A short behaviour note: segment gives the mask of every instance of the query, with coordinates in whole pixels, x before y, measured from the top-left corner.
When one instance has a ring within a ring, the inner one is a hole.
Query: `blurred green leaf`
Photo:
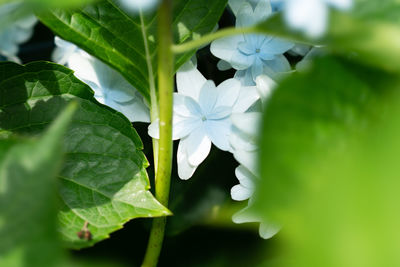
[[[328,57],[315,61],[311,69],[303,73],[295,73],[288,79],[282,82],[273,94],[267,105],[264,115],[260,146],[261,152],[260,166],[262,178],[260,185],[260,190],[256,196],[256,204],[270,215],[269,212],[275,212],[290,206],[297,201],[297,195],[307,177],[300,171],[305,166],[311,166],[317,158],[323,157],[331,148],[346,147],[346,137],[352,134],[365,131],[372,122],[385,114],[377,103],[391,91],[400,88],[400,79],[375,69],[369,69],[338,58]]]
[[[124,223],[136,217],[151,217],[168,215],[169,211],[160,204],[149,191],[149,180],[145,169],[148,163],[143,153],[141,140],[127,119],[121,114],[97,102],[93,97],[93,93],[89,87],[74,77],[72,71],[62,66],[44,62],[35,62],[22,66],[12,63],[0,63],[0,131],[5,130],[21,134],[32,135],[42,132],[48,123],[52,121],[64,106],[72,100],[78,101],[79,107],[68,130],[64,143],[66,154],[64,165],[59,176],[59,189],[62,206],[59,213],[60,231],[68,245],[75,248],[85,247],[93,244],[107,237],[111,232],[121,228]],[[83,227],[85,222],[89,222],[89,229],[92,235],[92,240],[88,241],[79,238],[77,234]]]
[[[39,19],[59,36],[64,39],[72,42],[116,69],[135,87],[141,92],[146,99],[150,101],[149,92],[150,88],[155,89],[157,65],[157,51],[158,43],[156,34],[157,24],[156,14],[126,14],[117,3],[111,0],[107,0],[88,6],[80,10],[56,10],[38,15]],[[212,31],[216,25],[225,7],[227,0],[207,0],[203,1],[193,0],[179,0],[174,2],[173,19],[174,41],[178,43],[197,38],[204,34]],[[175,70],[185,63],[196,51],[192,51],[175,57]]]
[[[27,140],[14,137],[7,139],[0,139],[0,234],[1,238],[0,247],[0,266],[8,267],[13,266],[54,266],[61,257],[61,248],[56,227],[57,208],[56,201],[56,176],[60,169],[62,160],[62,140],[77,105],[70,105],[55,121],[42,137],[36,140]]]
[[[398,203],[400,203],[400,181],[399,176],[400,170],[398,162],[400,147],[400,128],[399,95],[394,103],[396,107],[384,123],[375,125],[369,128],[365,136],[356,136],[354,140],[349,141],[347,149],[338,151],[334,148],[326,154],[325,159],[321,157],[314,162],[314,167],[310,166],[302,170],[308,177],[300,197],[293,207],[284,215],[285,226],[281,234],[286,258],[296,262],[296,266],[360,267],[400,266],[400,257],[398,253],[400,246],[400,235],[397,228],[400,223]]]
[[[279,235],[282,260],[264,266],[297,266],[358,267],[399,266],[400,258],[397,252],[400,248],[400,244],[397,229],[400,222],[400,216],[397,211],[400,196],[397,191],[400,186],[398,156],[400,149],[399,133],[400,129],[400,78],[375,69],[371,69],[340,59],[330,57],[317,60],[308,72],[296,74],[282,83],[273,94],[265,110],[262,130],[260,164],[262,179],[257,188],[255,195],[254,209],[267,218],[272,218],[284,225]]]
[[[56,0],[58,1],[50,0],[0,0],[0,5],[12,3],[20,3],[22,4],[21,8],[29,7],[44,8],[53,7],[51,8],[58,7],[74,7],[83,5],[94,1],[96,0]]]

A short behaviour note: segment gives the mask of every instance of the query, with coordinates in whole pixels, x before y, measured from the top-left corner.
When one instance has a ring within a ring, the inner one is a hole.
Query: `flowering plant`
[[[0,0],[0,237],[0,266],[85,266],[104,261],[106,266],[176,266],[399,266],[397,227],[400,222],[397,205],[400,200],[397,157],[399,141],[400,40],[400,2],[395,0],[256,0],[20,0]]]

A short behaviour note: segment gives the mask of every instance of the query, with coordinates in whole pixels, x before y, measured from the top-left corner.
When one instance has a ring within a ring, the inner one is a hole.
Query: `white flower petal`
[[[266,101],[270,95],[272,91],[276,86],[277,85],[275,81],[268,76],[266,75],[261,75],[256,78],[256,88],[259,94],[262,99],[262,101]]]
[[[220,106],[218,107],[213,109],[212,112],[212,113],[207,114],[206,117],[207,120],[219,120],[224,119],[230,116],[232,112],[232,108],[228,106]]]
[[[242,86],[240,89],[238,98],[234,105],[232,109],[232,113],[242,113],[248,110],[260,97],[256,87],[254,86]]]
[[[178,71],[176,76],[176,80],[178,93],[192,98],[196,101],[200,100],[199,99],[200,91],[202,87],[207,80],[204,77],[198,70],[194,64],[190,61],[186,62]]]
[[[232,218],[233,222],[239,224],[243,223],[260,222],[260,224],[259,233],[262,238],[267,239],[272,237],[277,233],[280,231],[281,227],[271,222],[267,221],[261,219],[260,216],[253,211],[248,207],[245,208],[234,214]]]
[[[215,109],[221,106],[227,107],[225,106],[232,107],[234,105],[238,98],[241,86],[240,81],[236,80],[238,79],[231,78],[231,79],[226,80],[217,86],[218,93],[218,97],[215,105]]]
[[[232,57],[237,49],[238,43],[243,42],[244,40],[243,35],[236,35],[234,36],[218,39],[212,42],[210,48],[211,53],[215,56],[225,61],[230,63],[232,58]]]
[[[194,130],[185,138],[186,150],[187,155],[189,164],[193,166],[197,166],[201,164],[205,160],[209,153],[211,149],[211,142],[205,131],[203,127],[199,127]]]
[[[138,12],[143,11],[145,11],[153,8],[158,4],[159,0],[120,0],[121,3],[123,7],[130,11]]]
[[[256,62],[251,66],[251,74],[254,82],[254,80],[255,80],[257,76],[261,75],[263,72],[263,65],[264,65],[260,58],[257,58]]]
[[[278,225],[270,222],[263,222],[261,223],[260,224],[259,231],[259,235],[264,239],[269,239],[276,235],[281,229],[281,226]]]
[[[176,114],[174,114],[173,117],[173,123],[172,136],[173,140],[175,140],[183,138],[187,136],[194,130],[200,126],[201,126],[201,120],[197,118],[183,117]],[[159,139],[159,119],[157,119],[149,125],[148,130],[148,134],[153,138]]]
[[[132,101],[135,97],[135,91],[133,90],[137,90],[133,87],[131,87],[131,90],[126,90],[123,88],[117,86],[119,85],[116,85],[113,89],[109,89],[108,92],[108,97],[109,97],[115,101],[120,103],[124,103]]]
[[[234,69],[238,70],[242,70],[246,69],[250,67],[254,64],[256,58],[254,54],[248,55],[247,55],[243,53],[237,49],[235,49],[229,62],[231,62],[230,63]]]
[[[160,138],[159,135],[159,119],[157,119],[151,123],[148,128],[148,135],[152,137],[153,138],[159,139]]]
[[[242,201],[250,198],[253,192],[253,191],[239,184],[240,185],[236,185],[231,188],[231,198],[234,200],[238,201]]]
[[[173,121],[173,140],[175,140],[183,138],[187,136],[193,131],[200,126],[201,126],[202,122],[200,118],[188,117],[182,117],[178,115],[174,114]]]
[[[73,53],[70,57],[68,61],[68,67],[75,71],[74,72],[74,73],[77,77],[85,82],[88,81],[95,84],[99,87],[101,87],[101,83],[100,83],[98,75],[97,75],[93,61],[96,60],[92,57],[85,57],[78,53]]]
[[[229,3],[229,7],[230,7],[234,15],[236,16],[236,15],[238,11],[241,6],[246,1],[244,0],[229,0],[228,3]]]
[[[258,150],[258,144],[251,139],[241,131],[236,128],[236,127],[232,126],[231,128],[231,132],[229,138],[229,142],[231,146],[232,149],[230,150],[233,154],[237,154],[239,150],[240,151],[247,151],[249,152]]]
[[[231,69],[232,67],[230,63],[224,60],[220,60],[219,62],[218,60],[217,66],[218,70],[223,71]]]
[[[263,74],[269,74],[265,67],[266,66],[274,72],[276,73],[283,72],[288,72],[292,69],[291,68],[290,64],[284,55],[276,55],[274,60],[265,61],[265,65],[264,67]],[[257,76],[253,78],[256,79],[257,77]]]
[[[270,54],[276,55],[277,54],[282,54],[286,52],[294,47],[294,43],[274,37],[275,38],[269,38],[271,39],[265,41],[262,45],[261,49],[264,51],[265,51]]]
[[[266,20],[272,13],[272,9],[271,5],[270,0],[259,0],[259,1],[254,10],[254,19],[258,22],[260,22]]]
[[[196,117],[200,118],[202,117],[202,113],[201,108],[197,102],[192,98],[187,96],[176,93],[174,93],[174,97],[173,110],[175,114],[185,117]]]
[[[218,95],[218,90],[217,90],[214,82],[210,80],[208,80],[203,86],[200,93],[199,102],[202,112],[203,115],[211,113],[216,103]]]
[[[233,125],[242,132],[249,136],[253,137],[255,139],[259,132],[260,126],[262,120],[262,116],[261,112],[250,112],[246,113],[238,113],[232,114],[231,120]]]
[[[251,73],[251,69],[250,68],[246,70],[240,70],[235,72],[234,78],[240,81],[243,86],[252,86],[256,85],[254,81]]]
[[[197,167],[190,164],[188,160],[186,149],[187,142],[188,141],[184,138],[180,140],[178,147],[177,155],[178,175],[180,179],[185,180],[189,179],[194,173]]]
[[[286,4],[285,14],[285,18],[288,23],[292,28],[304,31],[309,37],[316,38],[321,36],[324,32],[326,28],[328,12],[328,8],[325,2],[320,0],[304,0],[300,1],[296,0],[289,0]]]
[[[246,207],[233,215],[232,219],[234,223],[240,224],[242,223],[259,222],[261,221],[260,216],[257,215],[248,208],[250,207]]]
[[[234,158],[242,165],[244,166],[256,176],[258,173],[257,154],[258,154],[257,151],[253,151],[237,150],[234,154]]]
[[[220,149],[224,151],[230,151],[229,137],[231,129],[231,125],[230,118],[225,118],[227,119],[217,120],[208,120],[205,122],[207,135],[208,135],[214,145],[218,147]]]
[[[241,185],[246,188],[250,190],[254,191],[255,187],[255,181],[257,178],[246,168],[242,165],[239,165],[235,170],[235,174]]]
[[[258,22],[254,16],[254,14],[253,7],[248,2],[244,2],[240,7],[237,13],[236,18],[236,26],[237,28],[242,27],[252,26],[256,24]]]
[[[139,99],[136,98],[132,100],[127,102],[121,103],[115,102],[117,106],[118,107],[113,108],[122,113],[132,122],[145,122],[149,123],[150,121],[150,116],[148,107],[144,104],[144,102]]]

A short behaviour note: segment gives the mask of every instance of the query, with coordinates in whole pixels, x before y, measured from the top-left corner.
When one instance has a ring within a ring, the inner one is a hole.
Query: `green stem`
[[[177,45],[173,45],[172,47],[172,51],[176,54],[184,53],[198,48],[220,38],[229,36],[243,34],[259,32],[255,27],[243,27],[241,28],[229,27],[203,36],[198,39],[190,41]]]
[[[151,55],[149,50],[148,39],[146,32],[144,20],[144,16],[141,10],[139,13],[141,24],[141,29],[144,42],[145,54],[146,61],[147,65],[147,69],[149,77],[150,103],[150,116],[151,122],[156,121],[159,117],[158,105],[156,89],[153,72],[153,68],[151,60]],[[155,173],[157,173],[158,153],[158,139],[153,138],[152,141],[153,145],[153,149],[154,167]]]
[[[160,203],[167,207],[169,198],[171,172],[172,166],[172,119],[173,97],[173,55],[171,50],[172,42],[172,0],[163,0],[160,6],[158,16],[158,40],[159,44],[158,53],[158,74],[159,104],[159,123],[160,134],[157,165],[155,177],[155,194]],[[149,241],[145,257],[142,266],[147,267],[152,267],[157,265],[158,260],[161,250],[164,236],[166,221],[165,217],[153,219],[152,228],[150,234]]]
[[[293,42],[305,44],[310,45],[323,44],[320,39],[317,43],[316,39],[312,42],[303,36],[297,33],[293,33],[286,28],[286,24],[283,20],[282,15],[277,14],[270,17],[266,20],[256,25],[248,27],[241,27],[237,28],[233,27],[226,28],[203,36],[198,39],[186,42],[186,43],[172,46],[172,51],[177,54],[188,52],[208,44],[213,41],[220,38],[236,35],[243,34],[258,34],[269,35],[285,39]]]

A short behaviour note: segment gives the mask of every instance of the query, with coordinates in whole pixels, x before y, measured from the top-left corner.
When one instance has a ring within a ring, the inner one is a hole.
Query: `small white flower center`
[[[256,53],[260,53],[260,49],[258,47],[256,50]]]
[[[208,120],[207,119],[206,116],[202,116],[201,120],[204,121]]]

